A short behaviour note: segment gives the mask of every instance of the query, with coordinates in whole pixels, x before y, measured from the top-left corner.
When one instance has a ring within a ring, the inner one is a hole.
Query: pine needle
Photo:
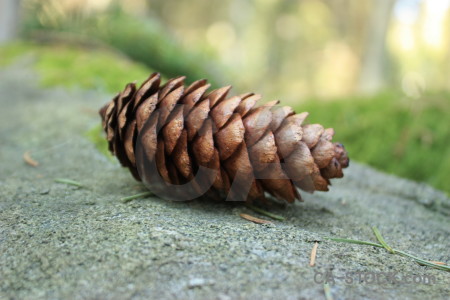
[[[371,242],[366,241],[362,241],[350,239],[341,238],[325,237],[325,239],[334,240],[332,241],[341,242],[356,244],[368,245],[378,247],[384,248],[383,247],[382,245]]]
[[[240,217],[242,217],[242,218],[255,223],[260,224],[274,224],[270,221],[261,219],[241,212]]]
[[[395,252],[400,255],[403,256],[411,258],[417,262],[419,264],[427,266],[441,270],[446,271],[450,271],[450,266],[446,265],[442,265],[438,264],[425,260],[422,259],[408,253],[398,250],[394,249]]]
[[[389,252],[393,254],[395,254],[395,251],[386,243],[379,230],[374,226],[373,225],[372,229],[377,239],[385,249]]]
[[[430,261],[428,262],[440,265],[448,265],[446,263],[438,261]]]
[[[333,300],[332,293],[331,295],[330,285],[329,287],[328,283],[324,283],[323,288],[324,288],[324,292],[326,300]]]
[[[285,219],[284,217],[271,213],[262,209],[251,204],[246,204],[246,206],[254,211],[266,216],[267,216],[273,219],[281,221],[284,221]]]
[[[31,166],[36,167],[39,165],[39,162],[35,160],[31,157],[31,153],[30,151],[26,151],[23,155],[23,158],[25,162],[26,163]]]
[[[400,250],[395,249],[391,248],[388,246],[393,252],[392,253],[400,255],[406,257],[411,258],[417,263],[437,269],[445,271],[450,271],[450,266],[446,265],[443,265],[439,262],[435,262],[424,260],[415,256]],[[325,237],[325,239],[327,239],[338,242],[342,242],[356,244],[366,245],[373,246],[386,249],[386,247],[381,244],[374,243],[372,242],[362,241],[350,239],[341,238]]]
[[[319,243],[317,242],[316,241],[312,249],[310,257],[310,265],[312,268],[315,264],[316,257],[317,251],[317,250]]]
[[[148,197],[154,195],[152,192],[145,192],[137,194],[130,196],[121,198],[120,201],[124,202],[125,203],[130,202],[132,200],[139,198],[143,198]]]
[[[54,182],[61,183],[65,184],[79,187],[83,187],[84,186],[80,183],[76,181],[69,179],[61,178],[58,178],[54,179]]]

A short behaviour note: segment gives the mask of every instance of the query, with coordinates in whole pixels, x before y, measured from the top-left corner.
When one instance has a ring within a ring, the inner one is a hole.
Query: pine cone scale
[[[149,118],[152,114],[155,111],[158,99],[158,93],[155,93],[140,103],[140,104],[136,109],[135,107],[135,112],[137,123],[137,129],[139,133],[142,129],[145,123]],[[159,111],[158,113],[158,119],[159,117]]]
[[[139,108],[140,104],[144,101],[149,97],[155,94],[158,90],[160,83],[160,74],[156,73],[153,73],[148,79],[143,82],[136,93],[136,95],[133,106],[135,110]]]
[[[179,77],[171,79],[164,85],[160,88],[160,98],[158,99],[163,99],[169,92],[179,87],[183,86],[183,83],[185,79],[185,76],[179,76]]]
[[[212,108],[211,112],[211,116],[215,123],[215,125],[217,129],[221,129],[227,122],[230,118],[239,104],[241,100],[240,96],[235,96],[230,98],[223,100],[219,102]]]
[[[215,105],[223,100],[226,96],[231,88],[231,86],[227,86],[214,90],[210,93],[203,97],[210,100],[210,107],[211,109],[215,107]]]
[[[235,112],[239,114],[243,117],[245,117],[247,114],[255,105],[262,97],[258,94],[253,94],[255,95],[251,95],[244,98],[245,97],[240,96],[242,100],[238,106],[235,110]]]
[[[164,138],[166,151],[167,155],[170,155],[174,149],[178,140],[182,133],[184,126],[183,107],[179,106],[175,108],[175,109],[170,119],[168,120],[166,125],[162,129],[162,133]],[[161,117],[159,123],[161,125]],[[160,115],[165,112],[164,111]]]
[[[200,165],[205,166],[212,159],[215,154],[215,150],[214,144],[213,133],[212,120],[209,119],[204,122],[202,127],[198,135],[193,142],[193,152],[197,161]]]
[[[197,134],[203,125],[205,120],[208,118],[210,110],[210,103],[209,99],[204,99],[197,104],[191,111],[186,119],[186,127],[188,135],[188,140],[191,141]]]

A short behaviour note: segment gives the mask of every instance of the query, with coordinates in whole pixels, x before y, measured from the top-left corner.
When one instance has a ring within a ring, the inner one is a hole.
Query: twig
[[[30,151],[26,151],[23,155],[23,158],[26,163],[31,166],[36,167],[39,165],[39,162],[38,162],[31,157],[31,153]]]
[[[247,207],[261,214],[269,217],[276,220],[284,221],[285,219],[284,217],[268,212],[262,209],[251,204],[246,204]]]
[[[121,198],[120,201],[121,201],[125,203],[130,202],[130,201],[135,199],[140,198],[146,197],[154,195],[152,192],[145,192],[137,194],[130,196]]]
[[[312,268],[315,264],[316,257],[317,251],[317,250],[319,243],[317,242],[316,241],[312,249],[310,257],[310,265]]]
[[[71,185],[79,187],[83,187],[84,186],[80,183],[76,181],[69,179],[61,178],[58,178],[54,179],[55,182],[60,183]]]
[[[260,224],[272,224],[272,222],[270,221],[261,219],[241,212],[240,217],[242,217],[242,218],[255,223]]]

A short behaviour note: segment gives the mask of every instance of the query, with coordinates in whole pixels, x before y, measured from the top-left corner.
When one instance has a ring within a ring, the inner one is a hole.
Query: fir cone
[[[208,92],[209,85],[206,80],[198,80],[185,88],[183,76],[168,80],[164,85],[160,85],[160,74],[154,72],[138,89],[134,83],[127,84],[124,90],[100,110],[103,127],[106,133],[110,151],[117,157],[122,165],[128,168],[136,179],[144,182],[151,191],[161,197],[176,200],[187,200],[203,196],[214,199],[226,199],[230,201],[265,201],[265,191],[281,200],[292,202],[296,199],[302,200],[296,187],[309,192],[328,190],[330,179],[343,177],[342,169],[348,166],[349,160],[343,145],[331,142],[334,132],[332,128],[326,129],[321,124],[303,124],[309,113],[296,114],[289,106],[278,106],[279,101],[273,101],[261,106],[255,106],[262,96],[252,93],[227,97],[231,85]]]

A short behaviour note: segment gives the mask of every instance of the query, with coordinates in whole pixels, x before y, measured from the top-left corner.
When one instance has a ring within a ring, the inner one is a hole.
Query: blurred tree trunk
[[[443,70],[445,70],[443,75],[444,78],[443,87],[450,91],[450,51],[446,51],[446,55],[444,61],[444,65]],[[444,41],[444,45],[443,48],[448,50],[449,48],[450,50],[450,8],[447,12],[444,23],[444,27],[443,36],[445,37]]]
[[[369,25],[368,33],[366,40],[359,81],[358,90],[364,93],[371,93],[375,92],[381,88],[386,84],[385,80],[386,76],[387,63],[386,56],[386,37],[392,13],[396,0],[378,0],[374,2],[374,8]]]
[[[0,43],[4,43],[13,39],[16,37],[18,32],[19,16],[20,0],[0,0]]]

